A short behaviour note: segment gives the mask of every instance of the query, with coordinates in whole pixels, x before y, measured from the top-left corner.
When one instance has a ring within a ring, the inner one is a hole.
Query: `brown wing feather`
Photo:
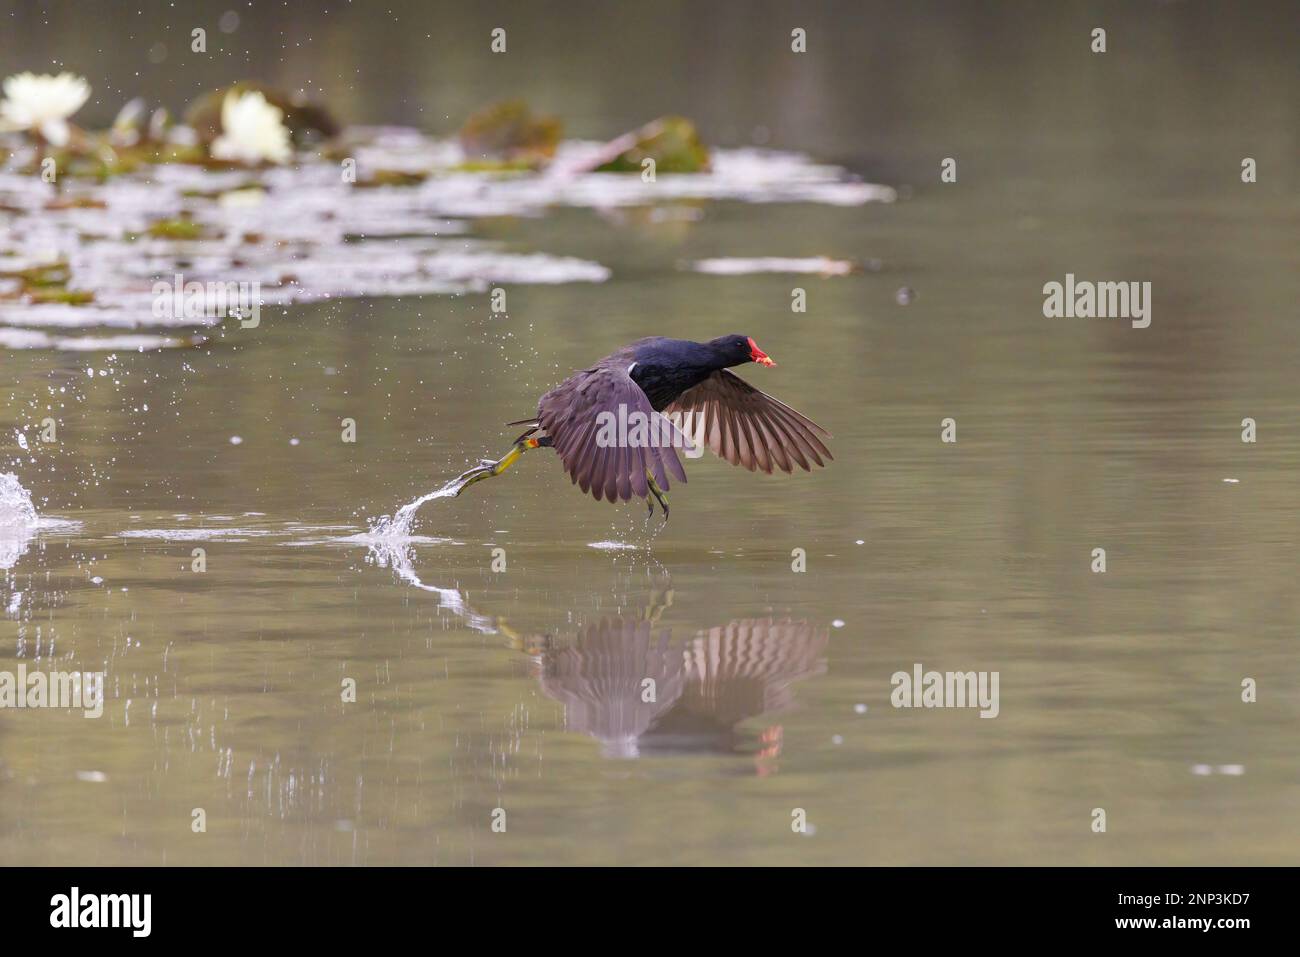
[[[810,461],[821,467],[834,457],[818,435],[830,438],[830,433],[781,401],[757,389],[728,370],[720,370],[679,397],[663,411],[692,439],[698,438],[716,454],[733,464],[771,474],[774,466],[788,473],[797,465],[810,472]]]
[[[626,501],[634,497],[645,498],[649,493],[645,470],[650,469],[662,491],[669,490],[669,474],[685,482],[686,476],[676,450],[666,443],[625,446],[603,444],[599,437],[602,412],[609,412],[617,420],[620,404],[625,407],[627,415],[640,411],[649,422],[657,417],[646,395],[624,370],[607,364],[575,374],[542,397],[539,403],[537,421],[550,437],[572,481],[598,500]]]
[[[684,648],[687,684],[682,703],[691,712],[716,716],[729,724],[763,713],[783,710],[793,702],[792,683],[826,672],[824,655],[829,639],[829,631],[806,622],[744,619],[699,632]]]

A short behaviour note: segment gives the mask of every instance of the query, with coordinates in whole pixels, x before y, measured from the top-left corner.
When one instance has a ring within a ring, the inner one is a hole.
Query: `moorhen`
[[[727,335],[704,343],[660,337],[644,337],[568,378],[540,398],[536,416],[507,424],[528,426],[507,454],[497,461],[485,460],[457,478],[456,495],[475,482],[500,474],[531,448],[554,447],[573,482],[598,500],[627,501],[634,496],[646,499],[651,515],[657,499],[667,519],[669,475],[687,481],[677,448],[695,452],[702,444],[732,464],[771,474],[774,467],[790,474],[796,464],[807,471],[834,458],[818,435],[830,438],[830,433],[792,408],[748,384],[728,368],[754,362],[770,367],[776,364],[749,336]]]

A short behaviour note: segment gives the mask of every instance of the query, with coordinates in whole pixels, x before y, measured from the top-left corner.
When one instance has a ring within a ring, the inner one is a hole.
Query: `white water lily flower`
[[[212,143],[211,152],[214,158],[252,164],[265,160],[277,163],[287,162],[291,156],[290,131],[282,122],[283,112],[267,101],[262,93],[230,91],[223,100],[221,117],[222,133]]]
[[[23,130],[36,132],[54,146],[63,146],[69,138],[69,126],[65,120],[84,105],[92,90],[83,78],[66,71],[58,75],[41,75],[25,72],[8,77],[3,84],[5,99],[0,105],[0,127],[10,130]]]

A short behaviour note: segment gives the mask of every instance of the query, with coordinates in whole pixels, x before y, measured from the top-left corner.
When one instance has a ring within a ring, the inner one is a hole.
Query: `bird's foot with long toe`
[[[651,471],[648,468],[646,471],[648,488],[654,499],[657,500],[663,512],[664,521],[666,522],[669,516],[669,507],[666,493],[659,488]],[[653,502],[648,499],[649,514],[653,516]]]
[[[493,473],[490,465],[480,465],[463,472],[456,480],[456,486],[453,496],[458,496],[471,485],[484,478],[490,477]]]
[[[647,497],[647,519],[653,518],[655,509],[654,504],[655,500],[651,497]],[[661,499],[660,502],[663,512],[663,517],[666,522],[669,512],[666,500]]]
[[[542,446],[542,440],[529,438],[517,441],[506,455],[498,460],[481,459],[478,465],[464,472],[457,480],[458,486],[453,494],[457,496],[471,485],[483,479],[499,475],[512,465],[525,451]]]

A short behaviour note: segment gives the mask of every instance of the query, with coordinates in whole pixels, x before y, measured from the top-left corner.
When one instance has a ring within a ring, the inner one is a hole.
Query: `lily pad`
[[[182,216],[177,218],[160,220],[150,223],[144,234],[152,238],[179,240],[197,240],[209,235],[208,231],[199,223],[190,218]]]
[[[378,169],[356,182],[355,186],[359,188],[369,188],[387,186],[414,186],[422,183],[427,179],[428,174],[419,172],[385,169]]]
[[[637,130],[623,135],[608,144],[594,170],[598,172],[642,172],[645,158],[654,159],[656,173],[691,173],[704,172],[710,169],[709,152],[702,142],[695,126],[690,120],[676,115],[657,119]]]
[[[83,290],[69,290],[62,287],[48,286],[29,289],[24,293],[29,302],[40,304],[55,303],[74,305],[84,305],[94,301],[94,292]]]
[[[562,134],[562,122],[555,116],[534,115],[523,100],[510,100],[491,105],[470,116],[460,131],[459,140],[469,162],[479,164],[493,161],[526,168],[541,165],[554,156]]]
[[[57,287],[66,285],[71,276],[70,268],[66,259],[47,263],[16,270],[0,272],[0,276],[19,280],[24,288]]]

